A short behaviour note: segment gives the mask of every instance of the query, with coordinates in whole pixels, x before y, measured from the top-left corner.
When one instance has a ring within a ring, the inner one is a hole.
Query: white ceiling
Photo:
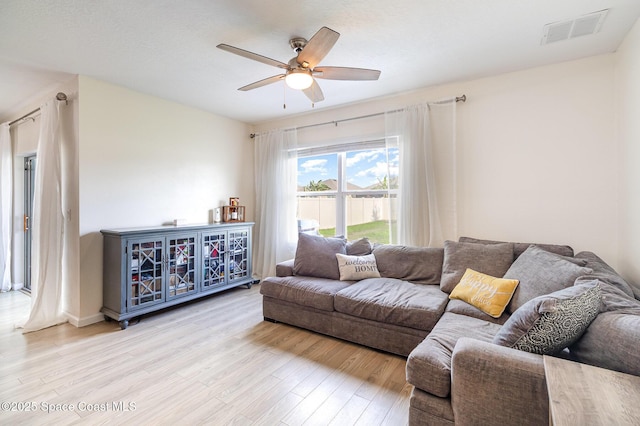
[[[287,41],[295,35],[309,39],[322,25],[338,31],[341,37],[320,65],[345,66],[378,69],[383,73],[378,81],[355,82],[319,80],[326,99],[315,106],[315,110],[449,82],[464,80],[615,51],[640,14],[640,0],[326,0],[318,1],[282,0],[0,0],[0,121],[13,118],[25,101],[70,79],[72,75],[81,74],[250,123],[311,111],[311,104],[303,94],[278,83],[246,92],[237,91],[240,86],[280,73],[279,69],[216,49],[218,43],[226,43],[284,62],[295,56]],[[600,33],[545,45],[540,44],[545,24],[573,18],[604,9],[610,9]],[[287,108],[282,109],[285,95]]]

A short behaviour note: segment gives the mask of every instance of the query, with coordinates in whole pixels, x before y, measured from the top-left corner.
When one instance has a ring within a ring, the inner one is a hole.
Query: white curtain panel
[[[435,160],[433,164],[436,178],[436,195],[438,202],[439,215],[441,234],[441,240],[436,242],[435,246],[442,246],[445,240],[454,240],[458,238],[457,189],[457,136],[456,131],[457,103],[454,97],[450,99],[431,103],[428,107],[431,125],[432,147]]]
[[[13,195],[12,146],[10,134],[10,129],[8,123],[4,123],[0,125],[0,199],[1,203],[0,216],[0,276],[2,280],[0,284],[0,291],[4,292],[11,290],[11,263],[12,225],[13,205],[12,201]]]
[[[62,205],[61,132],[59,117],[59,103],[54,98],[41,106],[41,125],[37,151],[37,159],[35,181],[33,235],[33,252],[32,304],[29,318],[22,328],[24,333],[38,330],[65,322],[67,321],[62,311],[64,230],[64,222]]]
[[[455,125],[450,122],[455,115],[455,99],[436,103],[411,106],[385,114],[385,124],[386,140],[389,147],[398,146],[400,151],[398,205],[398,243],[407,245],[435,247],[443,245],[445,239],[455,238],[456,213],[455,208]]]
[[[297,165],[297,132],[291,129],[283,130],[279,129],[256,135],[254,141],[255,147],[256,222],[253,252],[254,256],[253,266],[255,275],[262,279],[275,274],[275,268],[277,263],[294,257],[297,242],[296,197],[297,185],[296,181]]]

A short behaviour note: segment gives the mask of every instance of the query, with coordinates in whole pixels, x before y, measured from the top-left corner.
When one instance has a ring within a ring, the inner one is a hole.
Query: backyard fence
[[[395,198],[379,197],[346,197],[347,226],[355,225],[383,220],[389,220],[395,218]],[[319,222],[320,229],[336,228],[336,201],[335,197],[298,197],[298,219],[313,219]]]

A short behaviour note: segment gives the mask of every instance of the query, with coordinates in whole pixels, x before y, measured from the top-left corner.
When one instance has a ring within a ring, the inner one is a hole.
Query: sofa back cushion
[[[526,243],[513,242],[514,252],[514,258],[518,257],[527,250],[529,246],[534,245],[538,246],[546,251],[564,256],[572,257],[574,254],[572,247],[565,245],[548,244]],[[458,242],[468,242],[484,244],[499,244],[504,243],[503,241],[487,240],[468,237],[460,237]]]
[[[337,280],[341,279],[336,254],[346,254],[346,240],[343,238],[329,238],[301,233],[299,235],[293,270],[296,275],[324,278]]]
[[[586,277],[586,279],[597,279],[604,283],[616,288],[631,298],[637,297],[640,298],[640,287],[632,287],[632,283],[628,283],[609,265],[602,259],[593,252],[583,251],[575,255],[575,259],[580,259],[586,261],[585,266],[593,270],[593,272]]]
[[[413,247],[409,246],[385,244],[380,244],[375,247],[373,251],[381,277],[394,278],[421,284],[438,284],[441,276],[444,252],[443,248]]]
[[[558,255],[544,250],[537,246],[530,246],[511,266],[503,277],[509,279],[516,279],[521,281],[506,310],[512,314],[519,308],[529,301],[537,297],[549,294],[574,285],[575,280],[581,276],[591,273],[592,270]]]
[[[367,237],[364,237],[354,241],[348,241],[346,245],[346,254],[352,256],[362,256],[371,254],[373,249],[372,245],[370,241]]]
[[[441,290],[449,294],[460,281],[467,269],[472,269],[478,272],[495,277],[502,277],[512,264],[513,260],[513,244],[509,243],[495,244],[489,245],[485,244],[449,241],[445,241],[444,246],[444,252],[443,267],[440,285]]]

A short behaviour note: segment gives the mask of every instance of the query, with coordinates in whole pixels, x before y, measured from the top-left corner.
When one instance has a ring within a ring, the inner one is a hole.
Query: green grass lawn
[[[347,238],[351,241],[364,237],[368,237],[371,242],[384,243],[389,243],[389,225],[387,221],[374,221],[366,223],[349,226],[347,228]],[[326,237],[330,237],[335,236],[335,228],[319,229],[320,234]]]

